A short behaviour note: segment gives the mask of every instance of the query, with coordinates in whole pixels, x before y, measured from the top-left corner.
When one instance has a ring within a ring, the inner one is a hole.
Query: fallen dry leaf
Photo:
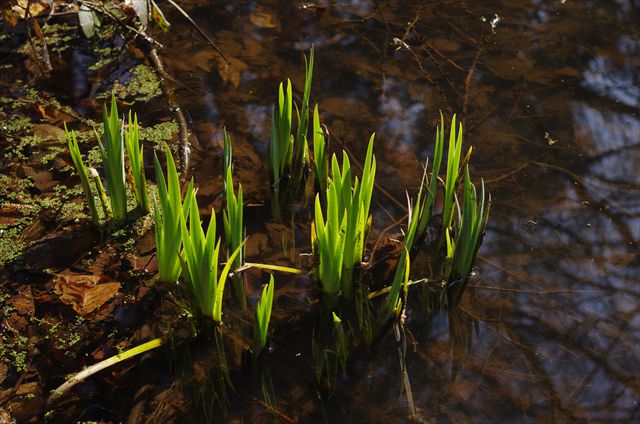
[[[239,86],[241,73],[243,71],[248,67],[246,63],[232,57],[229,57],[227,62],[223,59],[218,60],[217,65],[219,73],[224,82],[231,82],[232,85],[237,88]]]
[[[27,9],[31,17],[35,17],[43,15],[47,13],[49,9],[49,5],[45,1],[33,0],[18,0],[16,5],[12,9],[18,14],[20,18],[24,19],[27,15]]]
[[[250,19],[251,23],[258,27],[263,28],[274,28],[279,25],[277,19],[274,14],[268,11],[264,10],[257,10],[250,15]]]
[[[103,278],[93,275],[71,275],[59,274],[55,284],[55,290],[60,296],[60,300],[64,303],[71,306],[79,315],[83,316],[88,314],[95,310],[113,298],[121,286],[119,282],[103,282],[108,280],[108,278]]]

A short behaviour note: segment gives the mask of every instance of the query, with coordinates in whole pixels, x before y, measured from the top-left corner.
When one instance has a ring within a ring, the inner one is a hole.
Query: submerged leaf
[[[84,316],[92,312],[112,299],[117,293],[122,285],[118,282],[100,282],[108,279],[103,278],[93,275],[68,275],[60,274],[54,285],[56,291],[60,296],[60,300],[64,303],[71,306],[79,315]]]
[[[251,23],[258,27],[263,28],[276,28],[279,24],[275,15],[272,13],[263,9],[264,10],[258,10],[254,12],[250,15],[250,19]]]
[[[79,9],[78,14],[79,24],[81,28],[84,35],[88,38],[92,37],[94,35],[96,28],[100,26],[96,15],[94,11],[84,4],[82,4]]]

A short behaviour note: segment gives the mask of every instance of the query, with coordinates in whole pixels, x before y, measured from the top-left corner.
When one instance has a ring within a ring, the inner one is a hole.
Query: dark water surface
[[[441,110],[447,120],[455,113],[464,120],[465,146],[473,146],[472,177],[483,179],[494,200],[476,276],[470,284],[456,316],[436,316],[431,323],[418,306],[409,310],[410,345],[406,358],[418,420],[442,422],[640,422],[640,74],[640,0],[595,1],[551,0],[468,1],[200,2],[180,2],[231,61],[228,69],[208,43],[178,14],[165,7],[172,28],[167,34],[154,34],[165,47],[161,52],[167,72],[176,79],[176,97],[193,124],[194,139],[190,172],[200,184],[201,205],[219,207],[222,126],[226,125],[235,143],[236,167],[248,199],[249,260],[303,265],[310,250],[308,224],[299,223],[293,259],[282,254],[282,226],[271,222],[265,202],[268,196],[268,175],[265,162],[276,83],[290,76],[297,94],[303,87],[304,52],[315,46],[315,69],[312,96],[331,135],[331,150],[347,149],[354,157],[362,159],[370,133],[376,131],[377,182],[385,190],[374,192],[373,227],[368,246],[400,229],[382,230],[404,216],[405,189],[415,196],[425,158],[432,156],[435,128]],[[409,417],[392,335],[371,356],[356,356],[350,373],[339,381],[336,395],[322,402],[313,388],[309,336],[309,293],[313,283],[302,279],[283,279],[274,308],[274,376],[282,421],[319,422],[394,422]],[[240,420],[271,420],[256,401],[232,405],[231,417]],[[414,263],[415,279],[426,264]],[[134,107],[144,116],[144,104]]]
[[[397,200],[404,203],[404,190],[418,184],[422,161],[432,154],[435,123],[440,109],[449,118],[453,112],[463,113],[466,146],[474,145],[473,176],[484,178],[494,202],[479,265],[479,277],[465,294],[464,314],[480,323],[467,354],[456,353],[460,368],[454,381],[451,376],[450,336],[446,319],[436,319],[430,332],[418,309],[413,311],[408,324],[416,343],[406,360],[420,417],[446,421],[640,421],[640,263],[638,240],[640,236],[640,1],[490,1],[390,2],[381,0],[325,3],[237,2],[224,6],[192,3],[188,11],[219,40],[219,45],[236,67],[236,84],[220,84],[215,53],[190,31],[173,31],[167,39],[169,69],[198,95],[182,92],[203,147],[219,144],[221,122],[231,129],[239,143],[248,143],[261,158],[265,155],[274,82],[290,76],[299,92],[302,85],[303,53],[313,44],[317,52],[312,101],[318,101],[336,149],[343,144],[361,158],[369,133],[375,131],[380,184]],[[326,419],[390,421],[406,416],[397,362],[390,345],[387,357],[374,359],[325,406]],[[391,222],[383,207],[399,218],[404,213],[379,191],[373,224],[379,231]],[[403,39],[409,21],[415,23],[405,39],[409,49],[393,42],[393,38]],[[195,175],[206,171],[196,162]]]

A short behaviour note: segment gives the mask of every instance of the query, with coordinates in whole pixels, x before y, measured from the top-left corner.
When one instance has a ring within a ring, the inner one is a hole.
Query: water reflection
[[[259,9],[254,3],[238,3],[218,30],[222,49],[245,64],[238,86],[210,83],[204,88],[217,94],[206,98],[215,103],[222,119],[251,141],[256,152],[263,157],[268,136],[268,120],[275,84],[288,74],[301,89],[301,51],[315,42],[317,67],[313,94],[331,131],[334,150],[345,145],[358,156],[371,131],[378,131],[377,153],[381,171],[380,183],[402,201],[402,190],[417,186],[421,162],[432,149],[433,125],[441,108],[446,115],[466,110],[467,144],[475,146],[476,175],[483,175],[495,200],[479,267],[480,276],[469,289],[457,317],[437,316],[431,324],[418,309],[409,310],[408,327],[416,344],[406,358],[419,417],[427,419],[518,421],[640,420],[638,405],[640,362],[640,290],[636,284],[640,269],[637,241],[640,237],[639,160],[640,121],[636,109],[640,101],[637,31],[633,30],[640,7],[637,1],[597,2],[484,2],[468,6],[449,0],[438,4],[367,2],[318,3],[301,8],[273,2],[260,3],[261,20],[271,13],[281,24],[271,27],[249,15]],[[400,382],[395,346],[390,340],[369,360],[357,360],[350,375],[338,384],[337,395],[325,405],[306,403],[300,383],[292,383],[282,407],[298,417],[393,420],[407,415],[405,400],[398,401]],[[406,35],[412,45],[395,51],[390,39]],[[501,20],[493,32],[487,19],[498,13]],[[392,206],[381,193],[377,199],[386,207]],[[199,17],[210,10],[201,6],[196,10]]]
[[[474,145],[473,176],[484,179],[493,196],[492,213],[477,273],[457,311],[426,317],[416,297],[408,304],[406,361],[418,419],[432,421],[548,422],[555,421],[640,421],[640,285],[640,171],[640,72],[640,1],[553,1],[533,0],[470,2],[374,1],[318,2],[234,1],[221,4],[191,0],[181,2],[230,58],[227,64],[175,13],[167,11],[174,26],[168,34],[156,34],[167,47],[163,57],[168,72],[174,76],[178,101],[191,117],[196,138],[192,172],[210,206],[220,206],[220,141],[222,124],[228,128],[234,142],[235,169],[252,205],[247,208],[250,260],[309,266],[309,256],[285,257],[282,240],[295,239],[295,253],[310,253],[307,214],[292,228],[269,221],[267,172],[264,162],[277,83],[290,76],[298,96],[303,85],[304,51],[315,44],[316,64],[312,102],[319,102],[322,119],[329,128],[331,151],[347,148],[355,158],[361,157],[370,133],[377,131],[376,152],[381,190],[375,196],[373,236],[403,215],[404,189],[416,189],[422,171],[420,165],[433,149],[434,125],[441,109],[447,120],[456,112],[464,120],[466,145]],[[310,339],[318,298],[311,277],[283,278],[277,283],[271,363],[279,410],[284,421],[400,421],[408,416],[395,341],[391,335],[375,350],[354,352],[346,374],[337,379],[335,397],[321,401],[314,380]],[[73,51],[71,97],[84,96],[96,76],[86,76],[89,57]],[[272,419],[249,395],[229,411],[234,420]],[[415,260],[416,271],[429,265]],[[492,28],[491,19],[497,14],[501,20]],[[257,273],[247,280],[261,281]]]

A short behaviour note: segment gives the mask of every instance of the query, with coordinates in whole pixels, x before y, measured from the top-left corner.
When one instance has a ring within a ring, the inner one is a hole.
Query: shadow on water
[[[473,176],[483,179],[493,198],[492,212],[477,269],[457,310],[426,316],[416,300],[408,304],[405,328],[390,332],[373,351],[353,356],[332,397],[323,401],[315,384],[311,340],[319,294],[310,277],[280,278],[275,295],[272,348],[268,360],[277,403],[274,412],[280,421],[400,421],[409,416],[402,371],[409,375],[416,419],[507,422],[542,421],[600,421],[631,422],[640,420],[640,290],[637,283],[640,272],[640,113],[640,1],[629,0],[612,2],[572,1],[402,2],[365,0],[352,2],[226,2],[222,5],[183,0],[182,5],[216,41],[231,63],[223,67],[219,56],[175,12],[168,13],[172,31],[156,36],[166,46],[162,53],[167,72],[176,79],[176,98],[190,116],[193,143],[190,173],[201,183],[200,194],[207,208],[219,208],[222,129],[225,125],[234,139],[235,168],[247,200],[248,260],[308,267],[309,227],[304,218],[291,227],[270,220],[268,174],[264,163],[270,131],[270,112],[277,82],[290,76],[298,93],[303,85],[303,53],[314,45],[316,65],[312,101],[318,101],[329,132],[332,152],[344,148],[357,158],[364,157],[368,135],[376,130],[379,190],[374,193],[374,227],[368,243],[394,235],[382,230],[405,215],[403,189],[417,190],[424,160],[432,154],[437,112],[463,114],[466,146],[474,145]],[[166,369],[166,357],[143,360],[134,370],[115,372],[107,383],[88,382],[66,417],[109,417],[122,420],[145,413],[160,421],[196,416],[178,382]],[[129,69],[141,60],[129,52],[108,73],[89,70],[89,53],[78,43],[60,57],[72,57],[71,63],[53,61],[54,69],[82,69],[67,77],[57,71],[54,82],[38,78],[32,58],[16,64],[0,78],[3,93],[13,89],[14,77],[25,73],[24,81],[72,108],[67,113],[78,118],[97,110],[94,95],[118,79],[129,78]],[[252,388],[237,387],[241,400],[232,400],[228,416],[240,420],[271,420],[272,416]],[[143,122],[155,123],[168,119],[158,98],[134,104]],[[32,163],[23,170],[38,183],[32,194],[48,193],[60,172],[54,169],[52,175],[34,174]],[[150,295],[136,313],[158,318],[158,296]],[[47,370],[62,362],[67,373],[79,366],[50,357],[38,366]],[[112,400],[99,400],[113,384],[128,388]],[[140,323],[120,331],[130,337],[139,337]],[[394,336],[401,331],[406,350],[399,354]],[[50,300],[38,314],[61,312]],[[58,126],[67,116],[48,120],[40,114],[41,122]],[[415,279],[428,263],[414,263]],[[249,285],[252,302],[260,288]],[[257,271],[247,281],[265,280]],[[17,377],[4,377],[3,389]],[[1,223],[13,222],[9,210]],[[283,253],[284,242],[295,255]],[[23,278],[35,286],[36,276]]]

